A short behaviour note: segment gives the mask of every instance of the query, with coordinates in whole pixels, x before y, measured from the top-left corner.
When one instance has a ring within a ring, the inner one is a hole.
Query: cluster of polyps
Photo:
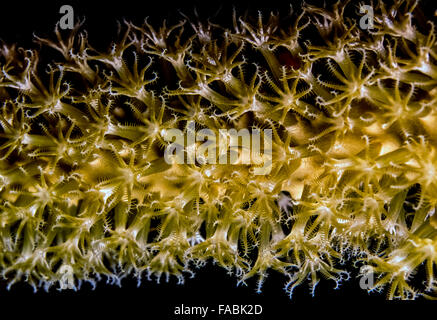
[[[300,12],[280,19],[279,15],[259,16],[254,20],[234,17],[232,29],[210,23],[182,21],[174,26],[155,29],[146,21],[142,27],[127,23],[123,35],[104,53],[93,48],[79,25],[67,36],[56,29],[56,40],[35,38],[40,44],[54,50],[49,59],[37,50],[23,50],[5,43],[0,49],[0,269],[10,285],[23,279],[36,288],[59,284],[60,289],[77,288],[84,280],[93,283],[103,275],[116,284],[127,274],[176,277],[181,281],[192,265],[200,267],[209,259],[236,274],[241,282],[258,275],[258,291],[271,268],[288,277],[287,292],[309,279],[313,293],[320,275],[340,283],[348,274],[338,266],[347,260],[366,261],[363,269],[376,275],[372,290],[389,286],[389,298],[406,298],[435,293],[436,236],[437,172],[436,148],[437,58],[434,25],[429,21],[427,31],[415,26],[413,17],[420,9],[415,2],[398,0],[388,8],[381,2],[374,6],[373,29],[362,30],[346,12],[356,11],[352,4],[326,9],[305,5]],[[427,280],[423,288],[412,286],[411,275],[425,263]],[[209,137],[215,148],[199,143]],[[258,140],[245,138],[259,132]],[[195,132],[203,136],[191,140]]]

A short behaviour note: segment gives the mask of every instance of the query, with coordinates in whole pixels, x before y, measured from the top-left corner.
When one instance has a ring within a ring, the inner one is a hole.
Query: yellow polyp
[[[147,21],[141,26],[126,22],[114,44],[101,52],[93,48],[79,23],[71,33],[55,30],[55,40],[35,37],[42,48],[27,50],[5,43],[0,47],[0,256],[0,275],[11,285],[22,280],[37,288],[77,289],[84,280],[93,284],[103,275],[117,285],[127,275],[175,278],[182,284],[186,273],[211,261],[233,273],[240,283],[258,276],[257,293],[272,271],[281,273],[287,280],[286,290],[290,297],[295,287],[307,282],[313,295],[321,277],[335,281],[337,286],[362,266],[361,277],[374,276],[374,283],[362,289],[386,292],[389,299],[431,298],[436,296],[437,222],[437,78],[437,41],[433,23],[423,20],[419,1],[395,0],[392,6],[376,0],[373,5],[374,22],[372,31],[361,27],[355,17],[345,16],[354,3],[338,2],[331,8],[318,8],[304,3],[302,10],[284,15],[277,13],[251,18],[235,17],[232,29],[213,22],[191,24],[185,20],[174,26],[153,27]],[[44,64],[50,51],[61,53],[50,66]],[[416,276],[427,277],[422,287],[414,282]],[[307,36],[316,32],[321,36],[315,43]]]
[[[380,138],[380,140],[382,143],[382,145],[381,150],[379,155],[381,156],[385,154],[389,153],[398,149],[401,145],[398,139],[390,135],[387,135],[382,138]]]

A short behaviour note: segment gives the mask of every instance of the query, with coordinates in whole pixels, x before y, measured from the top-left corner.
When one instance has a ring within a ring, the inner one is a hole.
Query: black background
[[[263,308],[263,315],[249,317],[208,315],[208,319],[264,319],[312,317],[315,313],[332,319],[344,315],[354,319],[358,314],[369,318],[378,317],[383,311],[401,307],[399,303],[386,303],[384,294],[370,294],[359,288],[359,280],[354,273],[351,280],[343,284],[339,290],[334,290],[335,282],[322,279],[317,287],[315,297],[311,296],[308,285],[302,285],[296,289],[291,300],[283,289],[287,279],[272,271],[266,281],[261,294],[256,294],[256,279],[249,280],[247,288],[243,286],[237,287],[237,279],[226,274],[225,270],[214,266],[210,263],[205,268],[196,271],[196,276],[192,279],[187,275],[184,285],[178,285],[173,277],[169,283],[144,280],[138,289],[136,279],[131,278],[123,279],[121,288],[100,281],[94,291],[89,284],[84,284],[78,292],[69,290],[61,292],[53,288],[48,293],[41,290],[34,294],[31,287],[24,283],[17,284],[7,291],[5,282],[0,280],[0,320],[7,310],[12,311],[11,315],[21,316],[25,313],[39,313],[49,316],[64,317],[73,313],[85,317],[91,312],[97,316],[110,315],[120,311],[124,314],[123,318],[131,318],[134,313],[138,319],[198,319],[194,317],[173,316],[174,308],[183,304],[191,306],[206,306],[217,309],[218,304],[261,304]],[[70,1],[66,0],[33,2],[13,1],[0,3],[0,38],[8,43],[16,43],[24,47],[37,47],[32,42],[32,33],[44,37],[52,37],[55,24],[60,18],[59,7],[64,4],[71,4],[75,11],[75,18],[87,18],[84,27],[89,33],[90,43],[96,47],[107,47],[115,35],[117,28],[116,21],[124,18],[138,24],[148,15],[154,26],[160,26],[164,18],[174,22],[181,18],[178,9],[191,16],[195,5],[198,9],[200,17],[211,16],[221,8],[214,22],[231,23],[232,4],[236,6],[237,12],[246,10],[289,10],[289,1],[270,0],[266,1],[189,1],[171,2],[164,0],[122,1]],[[432,15],[436,6],[432,1],[425,1],[424,5]],[[302,5],[300,1],[291,1],[296,8]],[[402,305],[412,307],[411,303]],[[424,310],[420,307],[414,310]],[[417,302],[424,304],[423,300]]]

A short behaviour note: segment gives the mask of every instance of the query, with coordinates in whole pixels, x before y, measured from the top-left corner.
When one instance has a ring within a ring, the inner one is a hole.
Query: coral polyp
[[[235,274],[239,284],[257,276],[259,292],[269,272],[279,272],[286,278],[285,289],[290,296],[296,286],[307,283],[313,292],[321,277],[340,283],[352,276],[347,264],[361,266],[361,277],[375,277],[367,290],[386,291],[388,299],[434,298],[437,292],[436,272],[437,254],[437,127],[437,44],[433,21],[417,22],[416,16],[421,10],[419,2],[396,0],[389,6],[380,1],[373,6],[372,27],[366,29],[344,12],[348,10],[359,12],[362,5],[340,2],[326,9],[307,4],[288,15],[270,13],[241,18],[235,11],[229,26],[185,18],[175,25],[154,26],[147,20],[140,26],[125,21],[116,39],[106,51],[92,47],[80,21],[69,31],[56,30],[53,38],[34,37],[39,48],[27,49],[3,42],[0,49],[0,272],[10,286],[24,280],[36,289],[78,289],[83,282],[94,284],[103,277],[116,284],[129,275],[142,279],[175,277],[183,284],[185,275],[211,261]],[[252,134],[250,151],[227,140],[229,134],[244,131]],[[199,157],[200,140],[188,138],[198,132],[218,147],[206,157]],[[253,151],[254,132],[259,135],[259,148]],[[168,147],[172,146],[180,158],[168,156]],[[419,272],[426,280],[421,284],[413,281]],[[175,132],[182,132],[185,140],[174,141]],[[53,60],[47,62],[46,51]]]

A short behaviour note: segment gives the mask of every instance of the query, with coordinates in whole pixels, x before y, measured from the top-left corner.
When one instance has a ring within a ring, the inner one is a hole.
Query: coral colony
[[[105,52],[92,47],[80,22],[71,30],[56,30],[53,39],[34,38],[39,46],[28,50],[4,42],[0,50],[0,271],[9,287],[20,280],[38,288],[78,289],[84,281],[94,285],[102,278],[116,284],[129,275],[141,278],[176,278],[180,283],[197,268],[210,261],[230,271],[242,285],[251,277],[258,279],[258,292],[270,272],[284,274],[286,292],[291,296],[294,288],[305,283],[313,292],[320,278],[360,282],[359,277],[368,278],[366,290],[385,292],[388,298],[413,299],[420,296],[431,298],[436,295],[437,229],[437,45],[434,23],[418,18],[420,2],[395,0],[393,4],[373,3],[368,29],[360,27],[360,10],[364,4],[338,3],[324,9],[307,4],[290,14],[261,13],[250,16],[230,15],[228,27],[185,19],[174,25],[153,26],[147,20],[140,26],[124,21],[117,40]],[[357,19],[344,14],[349,6],[357,14]],[[50,53],[54,60],[45,61],[42,51]]]

